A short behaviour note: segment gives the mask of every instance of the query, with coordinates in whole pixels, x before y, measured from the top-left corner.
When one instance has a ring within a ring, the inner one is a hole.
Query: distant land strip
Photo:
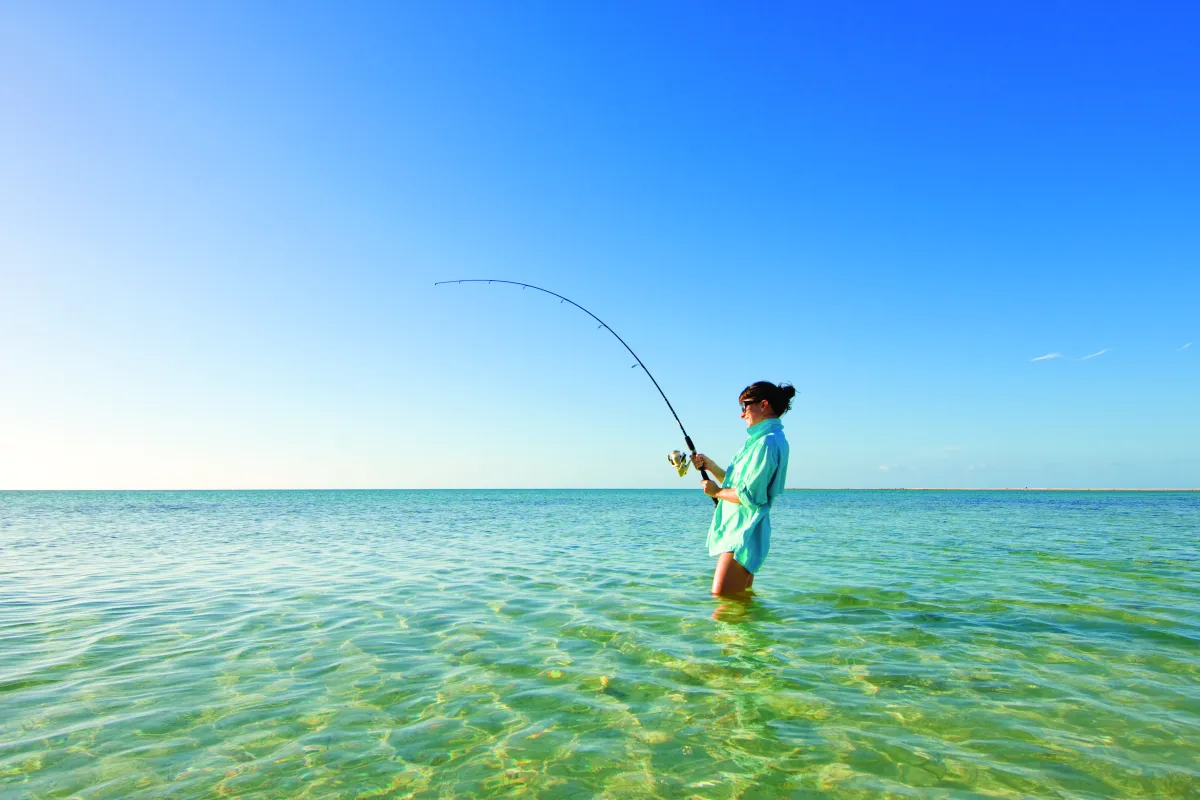
[[[1084,488],[1058,487],[1005,487],[1001,488],[943,487],[884,487],[873,489],[842,487],[789,487],[785,491],[969,491],[973,492],[990,491],[1008,492],[1014,491],[1065,492],[1200,492],[1200,488],[1126,488],[1116,487],[1098,488],[1094,487]]]

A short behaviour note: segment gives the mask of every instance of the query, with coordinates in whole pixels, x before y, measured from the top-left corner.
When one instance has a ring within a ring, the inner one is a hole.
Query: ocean
[[[721,798],[1191,798],[1200,797],[1200,493],[788,491],[776,502],[772,550],[748,599],[714,599],[707,594],[714,564],[703,546],[712,504],[697,491],[494,491],[0,492],[0,798],[366,798],[370,797]]]

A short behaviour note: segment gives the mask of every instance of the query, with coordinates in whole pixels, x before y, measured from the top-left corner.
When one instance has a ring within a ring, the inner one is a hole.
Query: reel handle
[[[693,457],[697,454],[695,446],[689,436],[685,434],[685,440],[690,452]],[[709,477],[705,469],[699,469],[702,480],[708,481]],[[718,506],[719,500],[714,497],[712,499],[714,506]]]

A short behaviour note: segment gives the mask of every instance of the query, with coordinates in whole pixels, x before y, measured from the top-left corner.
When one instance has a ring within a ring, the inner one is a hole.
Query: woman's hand
[[[705,470],[710,473],[717,481],[717,489],[719,490],[721,481],[725,480],[726,471],[717,464],[711,459],[701,453],[697,453],[692,456],[692,462],[697,470]]]
[[[721,488],[720,484],[718,482],[711,480],[702,480],[702,488],[705,494],[711,497],[715,497]]]

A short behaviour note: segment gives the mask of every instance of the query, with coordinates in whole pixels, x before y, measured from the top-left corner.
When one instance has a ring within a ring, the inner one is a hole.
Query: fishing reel
[[[690,466],[690,459],[688,455],[677,450],[675,450],[668,454],[667,459],[671,466],[675,468],[681,478],[685,476]]]

